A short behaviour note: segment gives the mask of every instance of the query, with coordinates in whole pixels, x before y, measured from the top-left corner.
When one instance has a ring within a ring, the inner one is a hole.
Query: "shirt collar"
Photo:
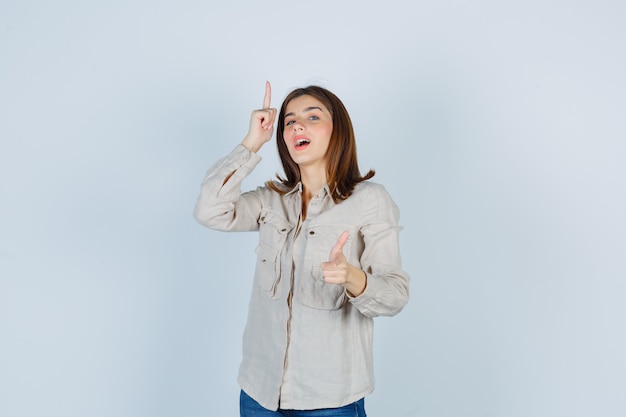
[[[302,191],[302,183],[300,182],[298,182],[293,189],[286,193],[286,195],[289,195],[297,192],[301,193]]]
[[[332,196],[331,193],[330,188],[328,184],[325,184],[317,195],[321,197],[325,194],[328,196]],[[301,194],[303,187],[301,182],[298,182],[294,187],[293,189],[288,192],[287,191],[287,195],[292,194],[297,192]]]

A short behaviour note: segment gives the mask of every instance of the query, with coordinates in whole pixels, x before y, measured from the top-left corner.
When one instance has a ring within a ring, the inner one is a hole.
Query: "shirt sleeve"
[[[367,281],[365,291],[357,297],[349,297],[350,302],[363,314],[370,317],[383,316],[392,316],[400,312],[407,303],[409,296],[409,275],[402,269],[399,242],[399,233],[401,229],[398,225],[399,215],[399,209],[382,186],[378,186],[374,193],[367,193],[366,200],[361,205],[365,210],[365,221],[360,230],[364,244],[364,248],[361,258],[361,265],[367,276]]]
[[[244,178],[248,176],[261,160],[260,156],[239,144],[229,155],[219,160],[210,168],[201,184],[200,191],[194,210],[194,217],[201,224],[212,229],[226,231],[242,231],[259,230],[258,219],[262,205],[259,193],[252,191],[241,194],[241,184]]]

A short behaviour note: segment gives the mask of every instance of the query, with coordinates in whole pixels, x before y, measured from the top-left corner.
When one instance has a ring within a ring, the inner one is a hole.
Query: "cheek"
[[[326,127],[326,133],[329,139],[332,134],[333,130],[333,125],[332,123],[328,123],[325,127]]]
[[[330,142],[333,130],[332,127],[330,127],[326,129],[324,133],[324,137],[326,138],[327,147]]]
[[[291,155],[293,151],[292,146],[290,146],[290,140],[287,139],[287,137],[283,136],[283,142],[285,146],[285,147],[290,155]]]
[[[282,135],[283,141],[287,144],[293,136],[293,129],[288,126],[285,126],[282,131]]]

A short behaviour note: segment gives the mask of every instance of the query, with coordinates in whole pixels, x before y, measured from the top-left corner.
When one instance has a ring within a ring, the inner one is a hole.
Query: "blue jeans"
[[[358,401],[348,405],[338,408],[334,408],[311,410],[288,410],[280,409],[276,411],[272,411],[264,408],[242,390],[240,396],[240,417],[366,417],[364,406],[364,398]]]

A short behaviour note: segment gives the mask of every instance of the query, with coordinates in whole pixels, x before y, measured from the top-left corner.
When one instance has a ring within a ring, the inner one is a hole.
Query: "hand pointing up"
[[[262,109],[254,110],[252,113],[248,132],[242,143],[247,148],[253,152],[258,152],[263,145],[271,139],[274,131],[274,123],[277,113],[277,108],[270,108],[271,102],[271,84],[267,80]]]

